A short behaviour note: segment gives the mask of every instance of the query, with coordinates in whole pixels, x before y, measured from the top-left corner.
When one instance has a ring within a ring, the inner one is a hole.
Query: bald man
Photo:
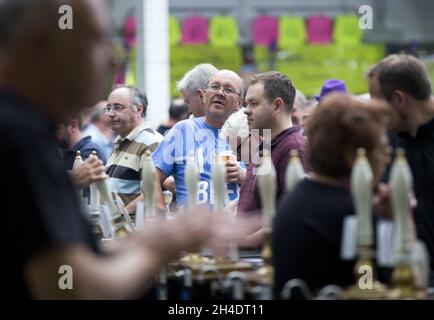
[[[243,101],[241,93],[243,82],[239,75],[229,70],[220,70],[210,78],[208,85],[204,92],[205,117],[190,119],[179,122],[169,131],[152,156],[156,169],[157,188],[156,193],[157,207],[161,210],[165,209],[161,186],[163,182],[168,176],[173,175],[175,180],[177,200],[178,205],[184,206],[187,202],[187,190],[184,175],[186,163],[189,153],[193,152],[200,171],[200,178],[198,194],[198,204],[213,205],[213,198],[211,192],[211,167],[215,153],[229,147],[219,140],[219,131],[230,115],[239,109]],[[238,197],[239,187],[245,172],[235,161],[227,164],[226,178],[229,200],[234,200]]]

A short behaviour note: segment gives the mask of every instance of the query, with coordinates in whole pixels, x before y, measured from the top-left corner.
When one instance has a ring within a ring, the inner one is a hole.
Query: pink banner
[[[308,41],[311,44],[326,44],[331,43],[332,35],[332,22],[330,18],[326,16],[312,16],[307,19],[307,23]]]
[[[269,45],[276,42],[278,33],[278,18],[273,16],[259,16],[254,19],[253,25],[253,38],[255,45]]]
[[[133,48],[136,44],[136,19],[134,16],[130,16],[125,20],[124,25],[124,38],[126,45],[127,43],[128,48]]]
[[[187,18],[183,20],[182,27],[182,44],[208,44],[208,22],[206,18],[201,16],[193,16]]]

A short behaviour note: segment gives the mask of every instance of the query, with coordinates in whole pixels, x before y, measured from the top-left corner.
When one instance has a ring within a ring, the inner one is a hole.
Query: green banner
[[[171,97],[177,97],[180,95],[176,88],[176,82],[180,80],[188,70],[192,69],[195,66],[202,63],[210,63],[219,69],[229,69],[238,72],[240,71],[242,63],[242,53],[240,47],[226,48],[219,48],[202,45],[195,46],[178,46],[170,48],[170,66],[171,88]]]
[[[281,16],[279,19],[278,45],[279,48],[292,48],[297,47],[304,46],[306,41],[306,31],[305,24],[304,20],[300,17],[290,16]]]
[[[428,72],[432,81],[432,89],[434,92],[434,59],[430,58],[432,59],[422,59],[424,62],[428,70]]]
[[[169,40],[170,46],[174,46],[178,44],[181,38],[181,29],[180,24],[177,18],[173,16],[170,16],[169,19]]]
[[[129,86],[133,86],[137,85],[137,47],[133,47],[130,52],[126,68],[125,83],[125,84]]]
[[[340,45],[352,45],[352,46],[361,44],[362,35],[362,31],[359,25],[359,17],[356,15],[346,15],[344,16],[340,16],[336,17],[334,28],[333,36],[335,44]]]
[[[209,29],[209,42],[211,46],[218,47],[231,48],[236,46],[239,36],[238,28],[236,20],[232,17],[226,16],[216,16],[211,19]]]
[[[273,53],[269,53],[266,47],[259,46],[255,47],[255,57],[258,70],[262,72],[270,70],[277,70],[287,75],[301,91],[310,96],[318,94],[324,81],[332,78],[344,80],[349,91],[354,94],[367,93],[368,87],[364,74],[369,67],[384,57],[386,48],[382,45],[359,44],[361,45],[349,46],[323,45],[313,45],[297,48],[277,51]]]

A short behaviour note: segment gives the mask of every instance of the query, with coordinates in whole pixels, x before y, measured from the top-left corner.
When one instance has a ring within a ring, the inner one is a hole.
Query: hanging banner
[[[312,16],[307,19],[307,23],[308,41],[311,44],[327,44],[331,43],[332,35],[332,22],[330,18],[326,16]]]
[[[359,25],[359,20],[358,16],[354,15],[347,15],[341,16],[336,17],[335,22],[333,34],[334,43],[337,45],[344,45],[344,46],[360,44],[362,37],[362,31]]]
[[[300,17],[290,16],[282,16],[279,18],[278,41],[278,48],[292,48],[297,47],[304,46],[306,42],[306,29],[304,20]]]
[[[254,19],[253,25],[253,40],[255,45],[270,45],[277,41],[278,27],[278,21],[277,17],[271,16],[259,16]]]
[[[177,97],[180,95],[176,88],[176,82],[180,80],[188,70],[192,69],[195,66],[202,63],[210,63],[219,69],[229,69],[239,73],[242,65],[242,49],[239,47],[225,49],[209,46],[196,45],[198,46],[177,46],[171,48],[170,57],[171,92],[172,97]]]
[[[133,48],[132,48],[129,54],[128,61],[127,65],[126,66],[125,85],[130,86],[136,86],[137,84],[137,58],[136,60],[137,54],[137,48],[135,47]]]
[[[362,94],[368,91],[367,81],[364,76],[368,68],[380,60],[385,56],[385,49],[384,45],[380,45],[360,44],[361,45],[343,47],[334,45],[308,46],[292,49],[281,50],[276,53],[269,53],[268,48],[263,46],[257,46],[254,50],[256,64],[260,72],[272,70],[276,70],[286,74],[295,84],[295,86],[307,95],[312,96],[319,93],[322,85],[325,80],[333,78],[344,80],[349,91],[354,94]]]
[[[206,18],[201,16],[193,16],[187,18],[183,20],[182,27],[182,44],[208,44],[208,22]]]
[[[169,42],[170,46],[174,46],[178,44],[181,38],[181,31],[180,24],[177,18],[173,16],[170,16],[169,19]]]
[[[209,37],[210,45],[216,47],[236,47],[239,37],[238,26],[236,21],[233,17],[225,16],[214,16],[210,21],[209,33]]]

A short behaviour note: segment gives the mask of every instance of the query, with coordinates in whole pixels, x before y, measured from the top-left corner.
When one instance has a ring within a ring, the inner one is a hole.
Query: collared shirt
[[[54,138],[54,126],[44,116],[28,103],[6,92],[0,91],[0,148],[2,152],[0,170],[0,176],[4,187],[0,197],[3,211],[1,241],[4,245],[2,252],[3,260],[8,262],[1,264],[1,274],[6,275],[3,280],[1,296],[16,299],[23,299],[31,297],[25,273],[25,268],[31,259],[42,252],[51,248],[62,248],[78,245],[83,245],[97,252],[97,246],[89,224],[81,208],[76,192],[66,171]]]
[[[431,262],[431,268],[434,269],[434,118],[432,120],[420,127],[414,137],[407,133],[394,134],[391,140],[391,144],[394,149],[399,147],[404,148],[405,152],[413,177],[414,191],[417,202],[417,206],[414,211],[414,217],[418,238],[424,241],[430,254]],[[389,179],[386,176],[386,181]]]
[[[148,149],[152,153],[156,148],[163,138],[159,133],[149,127],[148,122],[143,122],[123,138],[119,136],[113,141],[115,146],[113,151],[107,162],[107,173],[109,176],[109,187],[111,191],[118,194],[126,205],[140,195],[142,157]]]
[[[276,203],[285,191],[285,180],[286,170],[290,157],[290,152],[293,148],[298,151],[301,162],[305,171],[309,171],[309,167],[305,148],[306,142],[306,138],[299,133],[300,129],[298,126],[294,126],[283,131],[274,138],[271,142],[271,156],[277,175]],[[252,162],[248,166],[245,180],[241,186],[238,208],[238,212],[241,214],[261,209],[261,203],[259,189],[257,185],[257,176],[255,173],[259,165],[261,156],[261,150],[263,150],[263,144],[261,143],[257,152]]]

